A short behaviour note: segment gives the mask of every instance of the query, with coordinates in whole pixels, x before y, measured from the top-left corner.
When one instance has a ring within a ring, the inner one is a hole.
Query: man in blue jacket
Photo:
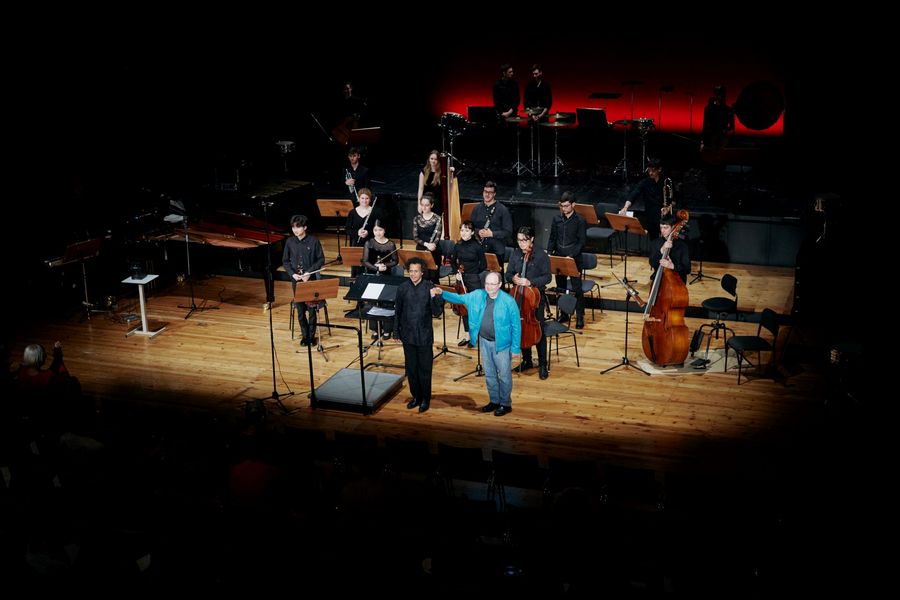
[[[477,339],[485,372],[489,403],[481,408],[482,412],[493,412],[495,416],[502,416],[512,411],[511,402],[512,380],[512,358],[520,355],[521,326],[519,309],[512,297],[500,290],[501,281],[499,273],[489,272],[485,279],[485,289],[475,291],[462,295],[443,291],[438,287],[432,288],[433,294],[442,294],[445,300],[452,303],[466,305],[471,332],[478,332],[477,338],[473,336],[470,344]]]

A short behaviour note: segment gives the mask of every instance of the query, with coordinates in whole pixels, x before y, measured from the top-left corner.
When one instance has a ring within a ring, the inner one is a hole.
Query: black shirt
[[[398,288],[395,301],[395,335],[399,336],[403,343],[418,346],[427,346],[433,344],[434,340],[431,318],[441,315],[443,300],[440,296],[430,297],[431,282],[424,279],[417,285],[413,284],[411,280],[407,279]]]
[[[286,240],[283,253],[283,265],[286,272],[289,276],[295,273],[304,273],[321,269],[325,262],[324,252],[320,242],[314,237],[306,234],[302,240],[293,235]],[[319,273],[313,275],[311,279],[319,279]]]
[[[687,277],[691,271],[691,263],[688,246],[686,242],[680,238],[675,240],[668,256],[672,259],[676,271],[681,277],[683,281],[687,282]],[[666,240],[662,236],[650,243],[650,249],[649,262],[652,268],[658,272],[661,255],[660,251]]]
[[[554,216],[551,226],[547,252],[552,255],[572,257],[580,264],[580,255],[586,241],[586,223],[581,216],[574,212],[567,218],[561,214]]]

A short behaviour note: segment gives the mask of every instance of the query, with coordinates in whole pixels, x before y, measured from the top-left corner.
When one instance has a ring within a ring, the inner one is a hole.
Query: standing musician
[[[559,205],[561,213],[553,218],[547,250],[548,254],[553,255],[573,258],[579,271],[583,269],[581,253],[586,241],[586,222],[574,209],[575,199],[572,193],[567,191],[563,193],[559,201]],[[572,277],[571,282],[576,298],[576,329],[584,329],[584,304],[582,282],[581,277]],[[556,286],[565,294],[569,277],[565,275],[556,274]],[[559,322],[567,322],[571,316],[561,312]]]
[[[483,202],[475,207],[471,214],[471,219],[477,229],[477,234],[486,252],[495,253],[502,270],[504,260],[507,241],[511,236],[513,231],[513,223],[511,214],[507,208],[496,200],[496,183],[488,180],[483,186]]]
[[[286,240],[283,253],[283,264],[285,271],[291,275],[293,293],[296,289],[297,282],[305,282],[312,278],[316,280],[320,278],[320,273],[309,273],[321,269],[325,262],[325,255],[321,244],[317,238],[307,234],[307,226],[308,220],[305,215],[293,215],[290,222],[293,235]],[[296,310],[302,332],[301,346],[315,345],[316,339],[317,306],[311,307],[306,302],[296,303]]]
[[[540,336],[537,345],[539,365],[539,376],[542,380],[547,379],[549,375],[548,371],[546,338],[543,332],[543,323],[546,318],[547,301],[544,288],[550,281],[550,263],[548,253],[542,249],[534,247],[534,231],[532,227],[525,226],[518,229],[517,236],[518,248],[513,251],[506,273],[506,281],[515,285],[530,288],[536,288],[540,293],[540,301],[535,311],[535,317],[541,326]],[[519,367],[520,372],[534,367],[531,348],[522,348],[523,359]]]
[[[649,262],[654,272],[658,272],[660,266],[666,269],[674,269],[685,283],[691,271],[691,262],[688,244],[680,237],[673,241],[668,239],[677,220],[671,215],[666,215],[661,221],[659,227],[660,236],[651,243]],[[661,255],[669,248],[669,257],[661,261]]]
[[[439,150],[432,150],[429,154],[428,161],[418,175],[418,187],[417,198],[420,205],[425,193],[431,193],[433,199],[441,198],[441,181],[442,171],[439,157],[440,155]],[[418,211],[421,212],[421,206]]]
[[[363,265],[367,272],[378,275],[391,273],[392,268],[398,264],[397,248],[394,242],[386,237],[386,231],[380,219],[375,219],[373,227],[373,237],[365,243],[362,259]],[[383,339],[388,339],[394,328],[393,318],[389,318],[385,320]],[[370,320],[369,327],[373,332],[372,337],[373,341],[378,337],[376,320]]]
[[[372,204],[372,191],[368,188],[362,188],[358,190],[358,206],[348,213],[346,225],[346,233],[351,246],[364,246],[367,241],[371,239],[375,221],[379,216]],[[360,269],[358,266],[352,266],[351,271],[352,278],[358,276]]]
[[[524,107],[529,113],[533,122],[538,122],[545,119],[549,113],[552,105],[552,94],[550,86],[543,78],[543,72],[540,64],[534,64],[532,67],[532,73],[533,79],[525,87],[523,103]]]
[[[465,293],[484,288],[481,282],[480,274],[487,269],[484,250],[475,238],[475,227],[471,220],[463,221],[460,230],[460,239],[455,245],[450,256],[451,265],[457,273],[457,278],[462,277],[462,288],[458,292]],[[461,317],[465,334],[464,339],[459,342],[458,346],[466,346],[470,340],[468,315],[466,311]]]
[[[492,94],[494,107],[501,118],[506,118],[516,116],[520,100],[518,84],[514,78],[514,70],[512,66],[508,64],[501,64],[500,71],[501,78],[493,84]]]
[[[413,219],[413,238],[416,243],[416,250],[425,250],[430,251],[436,265],[440,265],[442,260],[441,252],[438,242],[443,236],[443,225],[441,216],[433,212],[434,198],[430,193],[426,193],[419,204],[420,212]],[[428,279],[434,283],[438,283],[438,270],[429,270]]]
[[[643,224],[651,241],[657,238],[661,216],[672,214],[674,203],[664,204],[664,186],[666,181],[662,177],[661,163],[659,159],[649,159],[647,166],[647,178],[643,179],[630,193],[623,207],[619,212],[620,215],[625,215],[635,202],[639,200],[643,201],[644,207]]]
[[[358,148],[354,147],[349,147],[347,155],[349,162],[349,167],[345,169],[344,175],[345,179],[345,183],[348,187],[351,199],[355,199],[356,194],[361,193],[362,188],[370,188],[370,181],[368,169],[360,163],[360,152]]]

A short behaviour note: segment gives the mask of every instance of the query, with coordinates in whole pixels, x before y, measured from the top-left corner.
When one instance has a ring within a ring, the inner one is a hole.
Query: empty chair
[[[750,360],[745,357],[748,352],[757,352],[757,367],[761,367],[761,352],[766,351],[772,351],[770,365],[775,361],[775,350],[779,329],[778,316],[773,310],[766,308],[762,312],[756,336],[736,336],[732,331],[732,337],[725,342],[725,369],[727,370],[728,349],[734,350],[738,360],[738,385],[740,385],[742,366],[744,361],[753,366]],[[762,329],[768,330],[772,337],[771,342],[762,336]]]
[[[438,466],[436,475],[443,481],[447,494],[451,497],[455,495],[454,480],[476,482],[486,486],[486,493],[490,495],[492,486],[490,464],[483,460],[482,448],[476,447],[460,447],[439,443],[437,462]]]
[[[564,324],[555,319],[543,322],[543,332],[548,341],[549,347],[549,351],[552,355],[554,339],[556,342],[556,349],[557,359],[559,359],[559,335],[569,334],[572,335],[573,346],[575,350],[576,358],[576,365],[580,367],[580,362],[577,345],[576,333],[581,333],[572,330]],[[576,297],[572,294],[561,294],[558,299],[557,304],[557,319],[560,311],[564,312],[569,315],[574,314],[576,303]]]
[[[546,470],[540,467],[538,457],[534,455],[513,454],[494,449],[492,453],[492,487],[496,492],[499,499],[499,507],[501,511],[506,509],[507,503],[506,487],[534,490],[539,490],[546,495],[547,474]]]
[[[445,240],[440,240],[438,243],[442,256],[446,258],[450,256],[455,246],[455,242],[449,238]],[[448,285],[450,282],[449,277],[453,272],[451,264],[441,264],[439,267],[439,278],[448,277]]]
[[[614,213],[618,211],[618,206],[612,203],[600,202],[594,206],[597,215],[598,225],[589,227],[586,231],[586,236],[587,240],[605,240],[607,245],[607,250],[609,254],[610,263],[610,267],[614,266],[612,261],[614,239],[617,239],[616,234],[616,230],[610,227],[605,215],[608,211]]]
[[[724,274],[721,281],[721,287],[733,297],[715,297],[706,299],[702,303],[702,307],[709,312],[714,319],[713,323],[708,323],[701,326],[698,331],[702,335],[705,329],[709,329],[706,349],[707,359],[711,340],[714,334],[717,340],[721,329],[727,346],[727,333],[731,332],[732,337],[736,333],[722,321],[730,314],[737,313],[737,279],[729,274]]]
[[[592,253],[581,253],[581,280],[582,294],[589,294],[593,300],[596,289],[597,297],[600,300],[599,283],[586,277],[586,271],[591,270],[596,268],[598,263],[597,256]],[[567,282],[567,291],[573,292],[577,291],[573,287],[573,282],[570,277]],[[592,321],[595,320],[594,303],[592,303],[591,311],[592,313]],[[602,304],[601,306],[601,314],[602,312]]]

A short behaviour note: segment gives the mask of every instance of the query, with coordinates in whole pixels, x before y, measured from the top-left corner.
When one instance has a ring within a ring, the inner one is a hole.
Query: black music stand
[[[62,266],[76,262],[80,262],[81,266],[84,297],[82,304],[85,310],[85,315],[88,320],[93,313],[104,313],[110,311],[95,308],[93,303],[90,302],[86,265],[86,261],[98,256],[103,239],[101,238],[95,238],[69,244],[65,249],[63,255],[58,261],[51,261],[51,266]]]
[[[358,302],[368,301],[378,304],[389,304],[393,306],[396,296],[398,286],[405,281],[405,277],[389,275],[377,275],[363,274],[358,277],[344,297],[347,300],[354,300]],[[376,362],[363,365],[363,369],[373,366],[398,368],[405,369],[405,365],[390,364],[381,362],[381,349],[383,345],[380,339],[365,348],[366,352],[374,344],[378,349],[378,357]],[[359,327],[361,332],[363,328],[362,320],[368,317],[363,310],[358,311]],[[361,334],[360,335],[360,361],[364,352]]]
[[[295,304],[302,302],[307,304],[309,310],[314,312],[314,316],[315,327],[318,327],[318,313],[321,302],[331,298],[337,298],[339,283],[337,278],[315,280],[311,279],[305,282],[298,281],[295,287],[293,300]],[[328,358],[324,351],[339,347],[339,345],[324,347],[322,343],[322,336],[317,336],[310,330],[310,335],[318,338],[317,352],[321,353],[327,363]],[[308,328],[312,329],[314,327],[311,323]]]
[[[344,249],[344,254],[346,258],[346,264],[351,267],[351,284],[356,279],[352,277],[352,267],[360,267],[360,273],[362,270],[362,260],[364,247],[360,246],[346,246]],[[352,318],[359,316],[355,313],[360,309],[361,304],[359,301],[356,307],[344,313],[345,317]]]
[[[349,213],[354,208],[352,200],[340,199],[317,199],[317,205],[321,217],[326,218],[334,217],[338,222],[334,225],[337,236],[337,262],[342,264],[343,260],[341,253],[341,243],[340,241],[342,229],[340,219],[346,220]]]
[[[455,383],[471,375],[475,375],[477,377],[483,377],[485,374],[480,358],[480,336],[475,332],[476,342],[476,359],[477,361],[474,369],[461,375],[453,380]],[[470,337],[472,336],[472,332],[470,330]]]
[[[704,274],[703,269],[704,241],[701,235],[698,241],[699,251],[699,270],[689,283],[688,286],[704,279],[709,279],[717,281],[720,281],[720,278]]]
[[[616,213],[606,212],[605,216],[613,229],[625,232],[624,271],[622,282],[626,285],[635,281],[629,281],[627,277],[627,269],[629,248],[628,239],[628,233],[634,233],[640,236],[646,236],[647,232],[638,219],[634,217],[624,216]],[[605,287],[616,284],[607,284]]]
[[[433,360],[444,354],[453,354],[467,359],[471,359],[471,357],[460,352],[449,349],[446,342],[446,315],[445,311],[446,305],[445,301],[441,316],[442,324],[443,345],[440,348],[439,352],[433,356]],[[447,291],[455,292],[455,288],[451,287],[452,286],[439,285],[440,288]]]
[[[637,370],[643,374],[650,376],[649,373],[630,361],[628,356],[629,324],[629,320],[630,306],[629,302],[632,298],[639,299],[637,292],[623,280],[619,280],[617,276],[613,273],[618,283],[622,285],[626,290],[625,309],[626,314],[625,323],[625,348],[624,355],[619,363],[602,371],[601,374],[605,374],[620,367],[629,367]]]

